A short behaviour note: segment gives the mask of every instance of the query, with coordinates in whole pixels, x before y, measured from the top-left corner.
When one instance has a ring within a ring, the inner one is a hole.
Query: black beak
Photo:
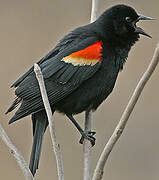
[[[150,38],[153,38],[145,32],[142,28],[136,26],[135,29],[135,31],[136,33],[144,35]],[[148,17],[140,14],[136,22],[138,22],[140,20],[156,20],[154,18]]]
[[[148,17],[141,14],[139,14],[139,16],[137,20],[139,21],[140,20],[157,20],[154,18]]]

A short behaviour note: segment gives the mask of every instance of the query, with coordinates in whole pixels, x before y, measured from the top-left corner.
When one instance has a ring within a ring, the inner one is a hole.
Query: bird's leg
[[[82,136],[79,142],[80,142],[82,145],[85,138],[89,140],[91,143],[93,147],[95,145],[95,141],[96,139],[92,136],[95,135],[96,132],[90,131],[84,131],[77,122],[72,115],[67,115],[66,113],[66,115],[76,127]]]

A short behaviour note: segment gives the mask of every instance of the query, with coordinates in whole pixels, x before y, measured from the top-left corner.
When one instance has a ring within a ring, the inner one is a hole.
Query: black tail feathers
[[[18,106],[21,101],[21,98],[17,97],[9,108],[5,114],[6,114],[12,111]]]
[[[32,115],[33,131],[33,143],[32,150],[31,154],[29,167],[33,175],[34,176],[36,172],[36,171],[38,168],[41,151],[41,148],[42,144],[43,136],[48,125],[48,121],[47,116],[45,111],[41,111],[39,112],[38,112]]]

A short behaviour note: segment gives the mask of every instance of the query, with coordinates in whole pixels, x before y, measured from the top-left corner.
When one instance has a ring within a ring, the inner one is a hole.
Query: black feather
[[[34,71],[34,67],[31,67],[27,72],[23,74],[20,78],[11,85],[11,89],[13,87],[15,87],[19,86],[22,81]],[[48,59],[54,56],[59,52],[57,48],[55,48],[52,50],[45,56],[39,61],[37,62],[39,65]]]
[[[40,158],[42,142],[43,138],[43,136],[48,125],[48,121],[47,116],[45,112],[46,111],[41,111],[32,115],[33,131],[33,143],[32,150],[31,154],[29,167],[33,175],[34,176],[36,172],[36,171],[38,168]]]
[[[18,106],[21,101],[21,98],[17,97],[12,104],[8,109],[6,113],[4,114],[6,114],[12,111]]]

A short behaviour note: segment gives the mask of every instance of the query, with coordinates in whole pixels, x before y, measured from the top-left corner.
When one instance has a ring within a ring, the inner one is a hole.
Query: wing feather
[[[88,36],[80,34],[82,31],[80,28],[79,30],[75,31],[64,37],[54,49],[38,62],[42,70],[43,75],[45,79],[45,83],[48,96],[51,105],[52,105],[59,101],[68,95],[80,86],[82,82],[90,78],[100,69],[101,63],[99,62],[94,65],[73,66],[73,64],[62,61],[63,58],[75,52],[85,48],[97,42],[98,41],[97,37],[92,35]],[[18,79],[12,86],[17,87],[15,93],[17,97],[21,98],[22,102],[20,107],[11,121],[14,121],[30,114],[38,111],[44,108],[38,83],[34,73],[33,67]]]
[[[48,53],[39,61],[37,62],[40,67],[42,68],[48,66],[48,67],[43,69],[46,69],[42,71],[44,71],[44,76],[46,76],[46,78],[50,76],[54,73],[53,70],[54,66],[53,63],[54,59],[58,59],[59,60],[68,55],[76,51],[83,49],[88,46],[92,44],[98,40],[97,37],[94,36],[94,34],[88,34],[88,32],[87,30],[91,28],[91,24],[81,27],[78,28],[68,34],[62,39],[59,42],[54,49],[53,49]],[[22,81],[34,71],[34,67],[33,66],[17,80],[10,86],[12,87],[18,87]],[[49,72],[51,69],[51,73]]]

